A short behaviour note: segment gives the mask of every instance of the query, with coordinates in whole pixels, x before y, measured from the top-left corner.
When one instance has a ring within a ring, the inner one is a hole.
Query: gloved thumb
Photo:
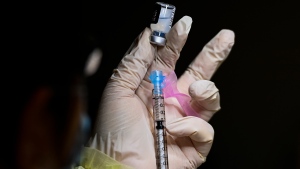
[[[195,111],[199,113],[199,117],[206,121],[209,121],[214,114],[221,108],[220,105],[220,98],[219,91],[213,82],[208,80],[199,80],[192,83],[189,87],[189,94],[191,97],[191,106]]]
[[[184,154],[191,160],[196,160],[197,166],[198,166],[205,161],[208,154],[212,145],[214,134],[214,130],[212,126],[208,123],[202,119],[197,117],[191,116],[187,116],[185,117],[176,119],[176,120],[169,122],[166,126],[166,128],[169,134],[176,137],[189,137],[193,143],[195,151],[191,151],[188,146],[182,146],[181,148]],[[178,144],[184,145],[187,143],[179,143]],[[186,142],[185,138],[183,141]],[[194,157],[197,156],[197,158]]]

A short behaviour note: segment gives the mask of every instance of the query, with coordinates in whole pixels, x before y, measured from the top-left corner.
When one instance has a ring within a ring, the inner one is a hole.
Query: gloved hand
[[[103,93],[99,111],[96,121],[95,134],[89,146],[96,148],[122,163],[135,168],[143,168],[152,169],[156,168],[154,132],[152,93],[153,86],[149,80],[149,76],[152,70],[161,70],[167,75],[173,72],[181,51],[187,39],[192,23],[192,18],[188,16],[184,16],[175,24],[167,35],[167,41],[166,46],[162,47],[152,45],[149,40],[151,31],[148,27],[142,32],[134,42],[111,76]],[[213,127],[207,122],[220,108],[219,92],[213,82],[209,81],[217,69],[229,54],[234,43],[234,33],[229,30],[221,30],[202,50],[199,54],[189,66],[183,75],[178,79],[177,84],[178,91],[191,97],[191,106],[199,115],[199,117],[191,116],[186,116],[182,108],[176,99],[171,97],[165,99],[165,105],[169,167],[171,169],[189,169],[196,168],[201,165],[205,161],[213,142],[214,134]]]

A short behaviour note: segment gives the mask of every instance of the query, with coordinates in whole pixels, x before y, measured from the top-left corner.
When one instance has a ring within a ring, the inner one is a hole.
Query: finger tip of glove
[[[214,83],[212,81],[206,80],[198,80],[190,85],[189,89],[189,93],[192,98],[197,98],[197,100],[203,100],[209,97],[213,94],[217,92],[218,90]]]
[[[192,18],[189,16],[183,16],[171,29],[167,34],[166,37],[167,40],[166,45],[167,46],[173,50],[173,51],[180,52],[184,45],[187,39],[187,37],[190,31],[192,22]]]
[[[233,31],[229,29],[222,29],[219,33],[219,39],[224,42],[230,43],[234,43],[235,35],[234,31]]]
[[[183,22],[187,25],[191,25],[193,21],[191,17],[186,15],[184,16],[179,20]]]
[[[190,30],[191,26],[191,25],[193,21],[191,17],[186,15],[187,16],[183,16],[174,26],[174,29],[178,31],[175,31],[179,33],[177,34],[182,34],[179,32],[185,33],[183,34],[188,34]]]
[[[142,31],[141,35],[143,35],[150,36],[151,32],[151,29],[147,27]]]

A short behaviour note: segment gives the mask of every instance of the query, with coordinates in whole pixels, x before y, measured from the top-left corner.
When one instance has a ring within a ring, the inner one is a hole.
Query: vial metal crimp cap
[[[166,40],[165,33],[156,31],[153,31],[151,35],[151,36],[150,40],[152,44],[153,43],[160,46],[164,46],[166,42]]]

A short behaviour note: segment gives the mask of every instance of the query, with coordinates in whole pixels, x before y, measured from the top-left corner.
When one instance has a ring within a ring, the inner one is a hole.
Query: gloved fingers
[[[214,134],[214,130],[212,126],[208,123],[202,119],[197,117],[191,116],[187,116],[185,117],[179,118],[173,121],[172,121],[166,125],[166,128],[168,132],[171,136],[180,137],[189,137],[191,140],[197,153],[194,153],[190,151],[191,150],[182,153],[184,153],[189,160],[193,161],[198,164],[195,166],[198,166],[204,162],[211,148],[213,142]],[[195,158],[195,154],[198,154],[197,158]],[[186,143],[180,143],[179,144],[183,145]],[[183,146],[182,149],[184,151],[185,149]],[[185,140],[187,139],[182,139]]]
[[[184,16],[176,23],[174,25],[170,30],[166,37],[167,38],[166,45],[164,46],[157,46],[155,54],[155,59],[153,63],[149,69],[140,86],[136,93],[145,103],[147,106],[148,104],[149,110],[152,106],[152,101],[148,99],[151,95],[153,86],[150,81],[149,78],[150,75],[153,70],[160,70],[166,75],[170,73],[170,72],[174,70],[176,62],[178,59],[181,51],[185,43],[192,24],[192,18],[188,16]],[[153,46],[156,47],[156,45]]]
[[[178,80],[179,88],[179,90],[186,94],[188,93],[188,88],[190,84],[197,80],[210,80],[213,75],[229,54],[234,44],[234,41],[235,35],[233,31],[225,29],[223,29],[213,38],[206,44],[202,50],[192,62],[184,73]]]
[[[214,114],[221,108],[220,105],[220,100],[219,91],[215,85],[212,81],[204,80],[198,80],[191,84],[189,88],[189,94],[191,97],[191,103],[190,101],[191,106],[195,111],[199,113],[199,117],[206,121],[209,121]]]
[[[157,49],[156,55],[156,59],[157,59],[155,64],[158,64],[156,68],[161,70],[167,73],[175,69],[175,65],[180,55],[180,53],[182,49],[186,42],[188,35],[190,31],[192,22],[192,18],[188,16],[185,16],[175,23],[166,36],[166,45],[163,47],[158,46]]]
[[[113,74],[110,79],[109,83],[117,83],[113,85],[118,88],[118,86],[123,88],[128,89],[133,92],[137,89],[145,75],[149,67],[154,59],[154,47],[150,44],[149,39],[151,32],[149,28],[145,28],[143,32],[139,35],[128,50],[126,54],[122,59],[116,69],[114,69]]]

